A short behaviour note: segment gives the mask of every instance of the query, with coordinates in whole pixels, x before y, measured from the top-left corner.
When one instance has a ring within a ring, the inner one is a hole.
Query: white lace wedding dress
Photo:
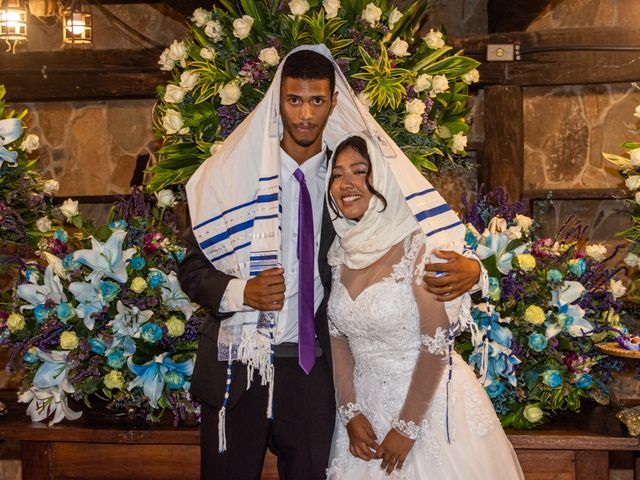
[[[331,480],[409,479],[414,480],[507,480],[524,478],[514,451],[501,426],[488,397],[471,369],[457,353],[449,354],[448,322],[442,304],[436,301],[414,280],[415,260],[420,257],[421,235],[414,235],[392,248],[379,260],[364,270],[352,270],[343,266],[334,269],[332,290],[328,310],[331,331],[335,380],[339,412],[327,476]],[[364,414],[370,422],[380,444],[391,427],[416,440],[401,470],[396,470],[388,477],[380,467],[381,460],[364,461],[350,454],[346,423],[358,413]]]

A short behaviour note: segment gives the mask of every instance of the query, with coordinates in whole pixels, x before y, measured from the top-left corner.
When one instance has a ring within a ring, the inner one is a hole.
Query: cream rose
[[[518,214],[517,214],[514,219],[515,223],[525,232],[528,233],[529,230],[533,222],[533,220],[529,217],[524,215]]]
[[[258,56],[259,60],[271,66],[275,66],[279,64],[280,58],[277,49],[273,47],[268,47],[270,48],[265,48],[260,51]]]
[[[524,315],[525,321],[532,324],[537,325],[543,324],[546,318],[545,313],[543,309],[536,305],[530,305],[525,311]]]
[[[640,192],[636,192],[635,195],[635,199],[636,203],[640,204]]]
[[[592,258],[597,261],[602,261],[606,258],[607,254],[607,247],[602,244],[593,244],[591,245],[587,245],[585,252],[587,256]]]
[[[416,83],[414,86],[414,92],[420,92],[429,89],[431,89],[432,85],[432,76],[427,74],[422,74],[416,78]]]
[[[461,80],[465,83],[469,85],[473,83],[477,83],[480,78],[478,69],[474,69],[466,73],[461,76]]]
[[[167,333],[169,337],[179,337],[183,335],[185,331],[185,323],[181,320],[175,316],[171,316],[166,322]]]
[[[640,164],[640,148],[638,148],[628,151],[628,152],[630,159],[630,161],[633,166],[639,166]]]
[[[640,261],[640,257],[637,255],[633,253],[628,253],[624,259],[625,264],[626,264],[631,267],[634,267],[638,265]]]
[[[389,14],[388,19],[389,27],[392,31],[397,22],[402,18],[403,14],[403,13],[398,10],[398,9],[394,7],[394,8]]]
[[[339,0],[323,0],[323,6],[325,10],[326,14],[326,18],[329,19],[336,17],[338,14],[341,4]]]
[[[211,20],[207,22],[204,30],[206,35],[211,38],[214,43],[216,43],[222,40],[222,25],[217,21]]]
[[[28,134],[25,138],[21,144],[20,149],[28,153],[30,153],[38,149],[40,145],[40,141],[38,136],[34,134]]]
[[[195,72],[191,71],[185,71],[181,74],[180,81],[180,86],[187,91],[190,91],[196,85],[199,78],[199,74]]]
[[[79,214],[78,207],[78,200],[66,199],[63,203],[59,208],[60,212],[64,215],[67,220],[71,220],[74,217]]]
[[[415,98],[405,104],[405,109],[408,114],[416,114],[421,115],[425,113],[426,107],[425,103],[419,98]]]
[[[48,232],[51,228],[52,227],[52,223],[50,219],[46,217],[41,217],[43,218],[39,218],[36,222],[36,226],[39,231],[45,233],[43,232]]]
[[[241,95],[241,90],[236,82],[230,82],[225,85],[219,92],[219,97],[220,95],[222,105],[232,105],[236,103],[239,99]]]
[[[182,41],[173,40],[175,41],[170,45],[167,57],[175,62],[179,62],[184,68],[186,65],[186,59],[188,54],[187,45]]]
[[[362,18],[367,22],[373,27],[378,23],[382,15],[382,10],[373,3],[369,3],[365,8],[362,13]]]
[[[288,4],[292,14],[297,17],[305,14],[309,9],[309,4],[307,0],[291,0]]]
[[[439,31],[435,31],[431,28],[428,34],[423,38],[428,48],[433,49],[438,49],[443,48],[445,44],[443,34]]]
[[[625,181],[625,183],[628,189],[633,190],[637,190],[640,186],[640,176],[638,175],[633,175],[628,177]]]
[[[247,15],[243,15],[242,18],[235,19],[233,22],[233,35],[237,38],[241,40],[246,38],[249,36],[254,20],[251,16]]]
[[[23,330],[26,326],[26,323],[24,317],[18,313],[13,313],[8,316],[6,324],[8,329],[12,333]]]
[[[540,407],[536,404],[528,404],[523,411],[523,415],[529,422],[534,423],[539,422],[543,417],[543,412]]]
[[[216,51],[213,49],[206,47],[205,48],[201,48],[200,53],[200,55],[203,59],[212,61],[215,60],[216,56]]]
[[[167,48],[161,54],[157,63],[161,65],[161,70],[166,71],[171,71],[175,66],[175,62],[169,58],[168,53],[169,55],[169,49]]]
[[[44,182],[43,189],[43,193],[47,194],[51,194],[56,193],[59,189],[59,183],[57,180],[53,179],[49,179]]]
[[[197,27],[202,27],[209,21],[210,17],[210,13],[206,10],[202,8],[197,8],[193,13],[191,19]]]
[[[123,375],[120,371],[116,370],[111,370],[108,374],[104,376],[103,381],[104,384],[107,389],[120,389],[124,388],[124,379]]]
[[[468,140],[467,136],[462,133],[463,132],[459,132],[452,136],[452,149],[453,153],[460,153],[464,152],[465,148],[467,145]]]
[[[167,134],[185,134],[189,131],[188,127],[183,127],[184,123],[180,112],[173,110],[167,110],[162,120],[163,127]]]
[[[169,189],[164,189],[154,193],[157,199],[157,205],[162,208],[173,207],[177,204],[173,191]]]
[[[506,220],[498,216],[491,218],[487,227],[487,230],[491,233],[501,233],[507,231],[507,225]]]
[[[419,114],[411,113],[405,116],[404,125],[405,129],[411,133],[417,134],[420,130],[420,128],[423,122],[423,117]]]
[[[405,41],[397,37],[391,45],[390,48],[391,53],[397,57],[409,56],[408,50],[409,44]]]
[[[609,283],[609,289],[612,294],[615,298],[619,298],[625,295],[627,289],[626,288],[622,282],[623,281],[611,279]]]
[[[141,277],[136,277],[132,280],[130,288],[133,292],[140,294],[147,288],[147,283],[145,279]]]
[[[75,349],[78,345],[79,341],[77,336],[75,332],[71,331],[63,331],[60,337],[59,343],[61,348],[65,350],[71,350]]]
[[[165,102],[170,103],[179,103],[183,100],[186,90],[180,86],[172,84],[168,84],[166,88],[164,97],[163,98]]]
[[[449,85],[447,77],[443,75],[435,75],[432,80],[432,87],[430,93],[430,97],[434,97],[440,93],[444,92],[449,90]]]

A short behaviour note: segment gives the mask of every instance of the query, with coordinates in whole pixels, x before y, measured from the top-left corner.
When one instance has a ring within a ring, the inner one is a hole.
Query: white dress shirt
[[[313,208],[315,243],[314,257],[315,261],[314,276],[314,311],[316,311],[322,301],[324,292],[318,269],[318,257],[325,193],[325,177],[327,172],[326,159],[326,145],[323,145],[322,151],[299,165],[281,147],[280,151],[281,163],[280,172],[282,213],[281,220],[282,235],[281,254],[282,267],[284,271],[286,292],[283,309],[278,314],[275,336],[275,343],[291,342],[298,343],[298,288],[299,262],[297,256],[298,212],[300,185],[293,175],[298,168],[303,172],[310,195]],[[220,312],[226,313],[252,310],[244,304],[244,291],[248,278],[233,279],[229,282],[221,301]]]

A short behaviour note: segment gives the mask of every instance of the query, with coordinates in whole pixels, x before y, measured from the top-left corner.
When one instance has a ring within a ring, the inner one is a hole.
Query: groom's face
[[[329,79],[299,79],[287,77],[282,79],[280,95],[280,110],[284,129],[283,138],[281,144],[283,149],[300,164],[312,156],[320,152],[322,145],[322,134],[331,113],[336,105],[337,93],[331,93]]]

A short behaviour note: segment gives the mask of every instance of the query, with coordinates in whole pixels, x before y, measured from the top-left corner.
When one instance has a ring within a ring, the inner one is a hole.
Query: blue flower
[[[150,288],[156,288],[164,283],[165,279],[165,275],[162,271],[154,269],[155,270],[151,270],[147,277],[147,283]]]
[[[126,261],[132,257],[135,253],[135,248],[130,248],[126,250],[122,250],[124,241],[126,236],[126,232],[121,230],[115,230],[106,242],[100,242],[91,236],[92,249],[76,250],[73,258],[94,271],[87,277],[87,281],[96,278],[101,278],[105,276],[122,283],[126,282],[128,278],[126,270]]]
[[[474,234],[471,230],[467,228],[465,236],[465,240],[466,244],[470,249],[474,250],[477,248],[478,244],[478,240]]]
[[[142,387],[144,393],[152,407],[156,408],[163,391],[168,373],[175,372],[184,377],[191,375],[193,371],[193,360],[186,360],[182,362],[175,362],[171,360],[166,352],[142,365],[138,365],[133,362],[132,358],[129,358],[128,363],[129,370],[136,375],[135,379],[129,383],[128,390],[130,391],[138,387]],[[172,383],[178,385],[178,377],[174,377]]]
[[[578,277],[581,277],[585,273],[586,269],[586,262],[583,257],[577,259],[573,259],[569,261],[569,269],[572,273]]]
[[[71,254],[67,254],[63,259],[63,267],[67,270],[74,270],[80,267],[81,265],[78,261],[74,260],[73,255]]]
[[[75,316],[75,310],[70,303],[64,302],[57,305],[56,310],[56,314],[59,319],[64,323]]]
[[[33,364],[37,362],[39,360],[36,354],[29,350],[23,355],[23,359],[26,363]]]
[[[177,247],[174,252],[177,262],[180,263],[183,261],[185,256],[186,250],[184,247]]]
[[[547,274],[547,281],[554,283],[557,283],[561,281],[563,277],[561,272],[559,270],[555,269],[550,269]]]
[[[488,396],[493,399],[499,396],[504,392],[505,388],[504,384],[500,382],[494,382],[489,385],[485,387]]]
[[[107,365],[112,368],[119,369],[123,367],[126,362],[126,360],[123,352],[119,350],[114,350],[107,355]]]
[[[143,257],[136,255],[129,260],[129,263],[133,270],[140,270],[144,267],[146,263]]]
[[[165,377],[165,381],[169,389],[174,390],[180,389],[184,386],[185,382],[185,377],[180,373],[174,370],[172,370],[167,373]]]
[[[106,348],[106,344],[101,339],[97,338],[92,338],[89,340],[89,344],[91,348],[91,351],[99,355],[101,355],[105,352]]]
[[[100,291],[103,297],[106,301],[110,301],[116,298],[119,292],[120,288],[116,283],[109,281],[103,281],[100,285]]]
[[[562,378],[558,370],[546,370],[542,375],[543,383],[552,388],[556,388],[560,386],[563,382]]]
[[[593,383],[592,375],[585,373],[579,375],[579,377],[575,383],[578,389],[585,389],[590,387]]]
[[[54,231],[53,237],[63,243],[67,243],[68,239],[68,238],[67,234],[64,229],[60,228],[59,228]]]
[[[547,340],[544,335],[535,333],[530,335],[529,334],[528,345],[532,350],[538,352],[542,352],[546,348],[547,344]]]
[[[41,323],[49,316],[50,312],[48,308],[46,308],[44,304],[40,304],[36,306],[34,310],[34,314],[38,322]]]
[[[109,225],[110,230],[126,230],[128,223],[124,220],[120,219],[122,220],[116,220],[112,221]]]
[[[141,328],[141,338],[145,341],[149,343],[156,343],[162,336],[162,330],[159,326],[154,323],[145,323]]]

